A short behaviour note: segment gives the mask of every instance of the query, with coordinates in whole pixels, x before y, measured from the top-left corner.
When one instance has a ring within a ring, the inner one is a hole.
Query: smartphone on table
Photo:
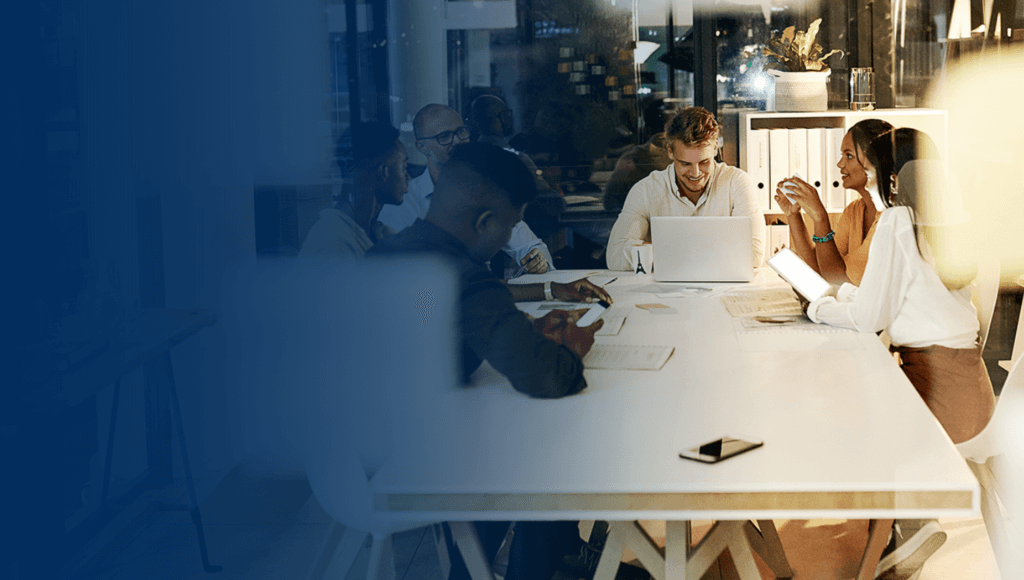
[[[582,316],[577,322],[577,327],[587,327],[598,319],[604,311],[608,309],[611,305],[607,302],[603,300],[599,300],[598,302],[590,306],[587,313]]]
[[[763,446],[763,441],[747,438],[742,438],[730,436],[725,436],[695,447],[678,452],[680,457],[707,463],[716,463],[745,452]]]

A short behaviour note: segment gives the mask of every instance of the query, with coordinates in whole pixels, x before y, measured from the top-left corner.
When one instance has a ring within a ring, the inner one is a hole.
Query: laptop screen
[[[738,216],[668,217],[651,217],[651,229],[654,258],[653,267],[654,280],[668,282],[745,282],[753,279],[752,221],[750,217]]]

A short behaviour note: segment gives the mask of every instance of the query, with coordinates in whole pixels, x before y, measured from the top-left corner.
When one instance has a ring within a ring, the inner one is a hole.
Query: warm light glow
[[[966,210],[971,216],[970,226],[983,256],[1018,263],[1024,260],[1024,184],[1020,170],[1024,165],[1024,118],[1020,114],[1020,95],[1024,93],[1024,78],[1012,72],[1024,68],[1024,49],[1007,47],[998,52],[993,51],[965,58],[949,68],[945,78],[933,84],[927,104],[931,107],[948,110],[948,165],[951,177],[956,179],[961,189]]]

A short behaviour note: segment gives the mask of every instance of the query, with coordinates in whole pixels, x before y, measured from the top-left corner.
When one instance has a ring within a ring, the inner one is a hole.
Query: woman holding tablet
[[[813,321],[863,331],[887,330],[892,340],[892,350],[899,353],[901,368],[955,444],[966,441],[984,429],[994,409],[993,391],[977,344],[979,324],[970,296],[970,284],[977,267],[958,253],[966,244],[957,235],[967,220],[957,192],[949,185],[934,145],[924,133],[911,129],[897,129],[874,140],[865,155],[867,186],[875,209],[880,213],[870,245],[870,253],[860,286],[844,283],[835,297],[827,296],[811,302],[806,312]],[[899,534],[893,534],[892,552],[880,561],[878,578],[908,578],[946,539],[937,522],[897,521]]]
[[[809,304],[808,314],[814,321],[862,331],[888,330],[894,351],[901,353],[902,368],[955,443],[965,441],[984,429],[994,407],[994,397],[977,343],[979,324],[970,296],[970,283],[977,269],[971,260],[953,252],[968,245],[955,238],[958,228],[968,220],[956,193],[948,185],[934,145],[924,133],[911,129],[898,129],[873,141],[865,156],[869,193],[880,214],[870,246],[870,255],[860,286],[844,283],[835,297],[823,297]]]
[[[841,172],[843,188],[857,191],[861,197],[846,207],[833,233],[827,212],[815,187],[795,176],[779,183],[774,199],[786,215],[786,221],[790,227],[790,246],[798,256],[831,283],[852,282],[859,285],[867,261],[868,250],[877,214],[866,187],[867,177],[863,164],[864,153],[875,138],[893,129],[888,122],[877,119],[866,119],[855,124],[845,135],[841,147],[841,156],[837,164]],[[813,222],[813,232],[808,232],[800,211],[806,212]],[[781,188],[788,184],[788,196]]]

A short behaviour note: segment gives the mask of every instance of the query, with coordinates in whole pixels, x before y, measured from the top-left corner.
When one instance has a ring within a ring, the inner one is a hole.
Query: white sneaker
[[[881,559],[876,569],[875,576],[876,580],[912,580],[918,576],[926,560],[940,548],[948,537],[936,520],[930,520],[907,539],[901,538],[900,534],[896,533],[896,548],[890,553]]]

